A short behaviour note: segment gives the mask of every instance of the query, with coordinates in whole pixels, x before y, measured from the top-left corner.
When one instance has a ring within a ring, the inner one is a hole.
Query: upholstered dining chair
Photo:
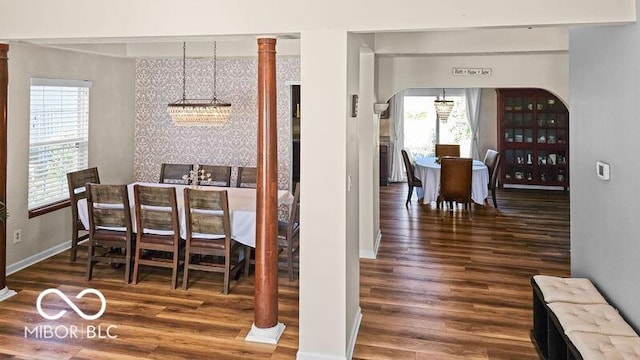
[[[438,209],[442,202],[448,202],[452,212],[453,208],[453,202],[463,203],[465,209],[469,207],[469,213],[471,216],[471,207],[472,201],[471,197],[472,185],[472,159],[468,158],[446,157],[442,157],[441,162],[440,191],[437,201]]]
[[[496,198],[496,191],[499,165],[501,160],[501,154],[493,149],[488,149],[483,162],[487,166],[489,174],[489,182],[488,187],[492,195],[493,204],[496,209],[498,208]]]
[[[421,180],[414,176],[414,168],[412,163],[406,151],[405,150],[401,150],[402,155],[405,168],[406,172],[408,188],[408,194],[405,206],[407,206],[411,201],[412,196],[414,187],[422,187]]]
[[[281,253],[284,253],[286,257],[286,265],[290,282],[294,280],[294,256],[298,253],[299,247],[299,234],[300,228],[299,221],[300,189],[300,183],[296,183],[294,193],[294,199],[290,207],[289,212],[288,221],[284,222],[280,221],[278,228],[278,245]]]
[[[188,184],[190,180],[185,180],[182,178],[184,175],[188,175],[193,168],[193,164],[175,164],[163,163],[161,166],[161,170],[159,182],[161,183],[180,184]]]
[[[199,169],[204,171],[205,174],[210,174],[210,180],[201,181],[199,184],[203,186],[209,186],[230,187],[231,179],[231,166],[220,166],[204,165],[200,165]]]
[[[436,144],[435,147],[435,156],[438,157],[450,156],[451,157],[460,157],[460,145],[456,144]]]
[[[236,275],[246,264],[246,258],[241,260],[239,255],[245,246],[233,240],[231,234],[230,217],[228,203],[227,191],[200,190],[184,188],[184,196],[187,233],[185,251],[185,263],[183,277],[183,290],[188,288],[189,270],[197,270],[224,273],[223,294],[228,294],[231,277]],[[214,261],[218,256],[224,258],[222,263]],[[212,261],[204,261],[211,256]],[[217,238],[207,238],[212,236]],[[232,259],[236,259],[235,264]]]
[[[237,183],[237,187],[242,188],[256,188],[257,184],[257,168],[253,167],[238,167]]]
[[[100,181],[97,167],[90,168],[78,171],[67,173],[67,179],[72,219],[71,257],[71,261],[75,261],[76,259],[78,243],[83,240],[87,239],[90,235],[88,233],[80,236],[79,232],[85,230],[85,228],[79,218],[77,204],[80,199],[86,198],[86,192],[85,185],[88,183],[100,184]]]
[[[110,263],[116,263],[125,264],[124,281],[126,285],[130,282],[132,257],[133,235],[127,185],[104,185],[88,183],[86,186],[89,221],[89,239],[86,280],[91,280],[95,263],[102,261]]]
[[[135,213],[137,233],[136,240],[135,262],[133,274],[133,284],[137,284],[140,265],[145,265],[168,268],[172,268],[172,277],[171,288],[176,289],[179,269],[183,264],[180,254],[182,247],[178,217],[178,213],[175,187],[155,187],[134,185]],[[171,253],[171,260],[150,258],[144,260],[140,254],[145,250],[160,251]]]

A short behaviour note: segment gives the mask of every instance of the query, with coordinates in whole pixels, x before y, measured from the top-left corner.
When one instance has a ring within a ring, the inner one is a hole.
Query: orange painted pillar
[[[278,277],[277,258],[278,254],[277,237],[278,226],[277,165],[277,135],[276,68],[276,60],[275,53],[276,39],[270,38],[258,38],[258,139],[257,180],[256,249],[254,317],[256,327],[260,329],[273,328],[278,324]]]

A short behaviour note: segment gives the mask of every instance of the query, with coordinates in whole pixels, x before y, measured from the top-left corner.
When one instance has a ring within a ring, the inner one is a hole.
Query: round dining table
[[[440,175],[441,165],[437,163],[435,157],[423,157],[416,159],[415,164],[414,175],[421,180],[423,188],[416,188],[418,198],[422,198],[424,204],[428,204],[437,200],[440,186]],[[488,195],[488,191],[489,175],[487,166],[482,162],[477,160],[473,160],[472,185],[472,193],[471,197],[474,202],[478,204],[483,204]]]

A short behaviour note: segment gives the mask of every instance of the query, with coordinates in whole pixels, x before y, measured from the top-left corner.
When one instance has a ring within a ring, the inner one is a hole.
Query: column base
[[[279,323],[273,327],[269,328],[257,328],[254,323],[252,326],[250,331],[246,337],[245,341],[262,343],[271,344],[277,344],[280,338],[286,327],[283,323]]]
[[[5,286],[4,288],[0,290],[0,302],[1,302],[17,294],[17,292],[13,290],[11,290],[7,287]]]

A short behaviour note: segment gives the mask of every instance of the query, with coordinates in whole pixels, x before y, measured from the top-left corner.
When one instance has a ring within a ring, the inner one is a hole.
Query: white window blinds
[[[30,97],[29,185],[28,204],[29,210],[69,198],[66,177],[66,173],[88,168],[89,89],[91,85],[91,81],[49,79],[31,78]]]

